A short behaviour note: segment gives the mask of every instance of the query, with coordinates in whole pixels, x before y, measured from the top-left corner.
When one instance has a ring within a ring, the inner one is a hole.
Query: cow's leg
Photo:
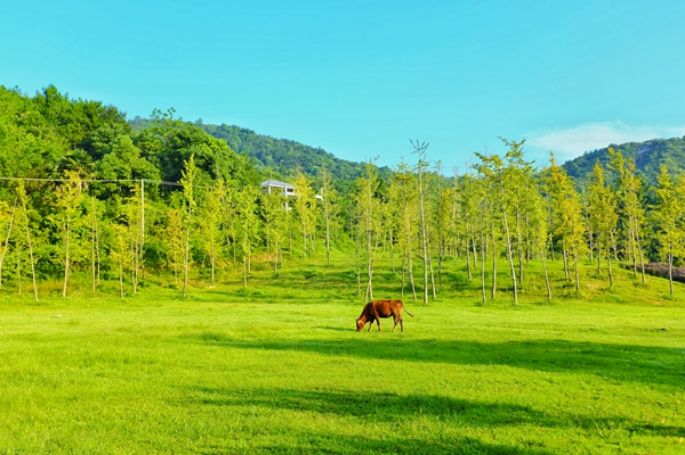
[[[369,323],[369,326],[368,331],[370,332],[371,329],[373,325],[373,321],[372,319]]]
[[[376,321],[378,328],[379,333],[381,331],[380,322],[380,316],[376,310],[372,308],[374,318]]]
[[[399,323],[401,328],[401,332],[403,332],[403,319],[401,315],[400,314]]]
[[[395,332],[398,322],[396,318],[394,316],[393,319],[393,323],[394,321],[393,329],[393,333]]]

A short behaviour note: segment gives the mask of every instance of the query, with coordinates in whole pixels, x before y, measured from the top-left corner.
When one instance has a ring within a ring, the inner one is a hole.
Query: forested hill
[[[202,128],[214,137],[224,140],[229,146],[233,150],[252,159],[259,166],[263,167],[265,175],[273,171],[274,177],[285,178],[293,177],[298,168],[310,176],[320,175],[321,167],[325,166],[334,178],[337,187],[343,184],[352,184],[356,178],[363,174],[365,163],[350,161],[338,158],[331,153],[319,147],[312,147],[292,140],[275,138],[267,135],[259,134],[249,129],[233,125],[222,124],[218,125],[195,122],[194,125]],[[136,129],[144,129],[151,121],[137,117],[129,122]],[[392,171],[386,167],[381,167],[378,168],[380,177],[388,177]]]
[[[317,175],[322,165],[326,166],[333,176],[339,179],[349,181],[353,180],[364,172],[364,163],[350,161],[338,158],[331,153],[319,147],[312,147],[292,140],[275,138],[267,135],[258,134],[249,129],[233,125],[226,125],[200,124],[204,129],[213,136],[225,140],[233,150],[251,157],[261,164],[284,176],[293,175],[298,167],[308,175]],[[381,175],[388,174],[390,169],[383,167],[378,169]]]
[[[650,140],[645,142],[634,142],[617,145],[610,145],[615,149],[621,151],[627,158],[635,160],[638,171],[649,184],[655,184],[661,165],[665,165],[672,173],[677,174],[685,171],[685,137],[681,138],[661,139]],[[582,179],[591,172],[595,163],[598,159],[602,164],[606,164],[609,158],[608,147],[588,152],[577,158],[566,162],[563,166],[574,179]]]

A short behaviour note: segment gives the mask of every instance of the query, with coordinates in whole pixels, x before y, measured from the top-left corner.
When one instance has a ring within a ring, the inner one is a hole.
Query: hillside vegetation
[[[433,172],[427,143],[413,142],[416,166],[402,165],[393,173],[382,173],[373,164],[364,164],[362,175],[339,178],[325,165],[313,165],[310,176],[300,167],[290,179],[297,197],[262,189],[259,182],[271,172],[207,132],[206,127],[175,119],[172,112],[155,112],[152,118],[133,128],[118,109],[93,101],[71,99],[51,86],[31,97],[16,90],[0,89],[0,285],[6,293],[30,290],[35,301],[41,299],[41,283],[60,279],[63,298],[82,290],[78,275],[89,276],[89,289],[94,293],[115,283],[120,297],[135,295],[151,281],[170,282],[187,298],[196,283],[220,284],[228,271],[240,268],[243,286],[249,288],[254,265],[264,258],[277,273],[294,261],[316,258],[321,268],[329,265],[332,255],[340,253],[358,264],[351,282],[367,300],[374,296],[374,280],[379,262],[388,259],[404,288],[427,302],[438,299],[445,261],[465,258],[469,279],[479,279],[482,303],[499,299],[504,291],[517,305],[520,291],[529,286],[530,261],[563,259],[565,278],[580,296],[586,286],[578,269],[585,260],[593,262],[612,290],[618,268],[627,267],[645,284],[649,261],[666,263],[671,295],[673,270],[685,255],[685,178],[662,165],[655,188],[648,190],[636,172],[636,162],[611,148],[607,164],[596,163],[580,191],[563,168],[554,162],[540,171],[524,160],[523,142],[503,141],[503,154],[476,154],[475,172],[447,180]],[[539,296],[551,300],[560,293],[545,273]],[[262,138],[237,132],[244,147],[256,150]],[[235,138],[236,129],[220,127],[216,130]],[[507,264],[507,274],[496,273],[500,264]]]
[[[270,136],[258,134],[248,129],[232,125],[222,125],[201,124],[202,128],[215,137],[225,140],[233,150],[251,157],[263,166],[275,172],[278,176],[293,177],[298,168],[308,175],[315,176],[319,173],[322,166],[326,167],[339,186],[342,191],[349,190],[355,179],[363,175],[365,171],[365,164],[341,159],[321,148],[308,146],[292,140],[274,138]],[[381,178],[388,178],[391,170],[382,166],[378,171]]]
[[[651,140],[644,142],[635,142],[609,146],[621,151],[626,158],[635,162],[638,174],[650,185],[655,185],[662,165],[667,167],[671,172],[678,174],[685,171],[685,137],[682,138],[660,139]],[[582,180],[590,174],[596,161],[606,165],[610,159],[608,147],[588,152],[581,156],[565,163],[563,168],[575,179]]]

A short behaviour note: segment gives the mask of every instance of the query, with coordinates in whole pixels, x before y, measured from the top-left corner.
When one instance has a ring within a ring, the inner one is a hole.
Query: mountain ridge
[[[648,183],[654,184],[659,173],[661,165],[666,165],[671,172],[676,174],[685,172],[685,136],[663,139],[652,139],[641,142],[631,142],[620,144],[611,144],[606,147],[586,152],[582,155],[564,163],[563,166],[572,178],[582,180],[592,169],[597,160],[604,165],[609,161],[608,150],[611,147],[620,152],[628,159],[635,160],[637,171]]]

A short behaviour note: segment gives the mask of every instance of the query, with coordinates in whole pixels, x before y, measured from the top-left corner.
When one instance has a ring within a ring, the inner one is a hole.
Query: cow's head
[[[357,331],[361,331],[364,327],[366,323],[365,319],[362,317],[361,317],[356,320],[356,329]]]

